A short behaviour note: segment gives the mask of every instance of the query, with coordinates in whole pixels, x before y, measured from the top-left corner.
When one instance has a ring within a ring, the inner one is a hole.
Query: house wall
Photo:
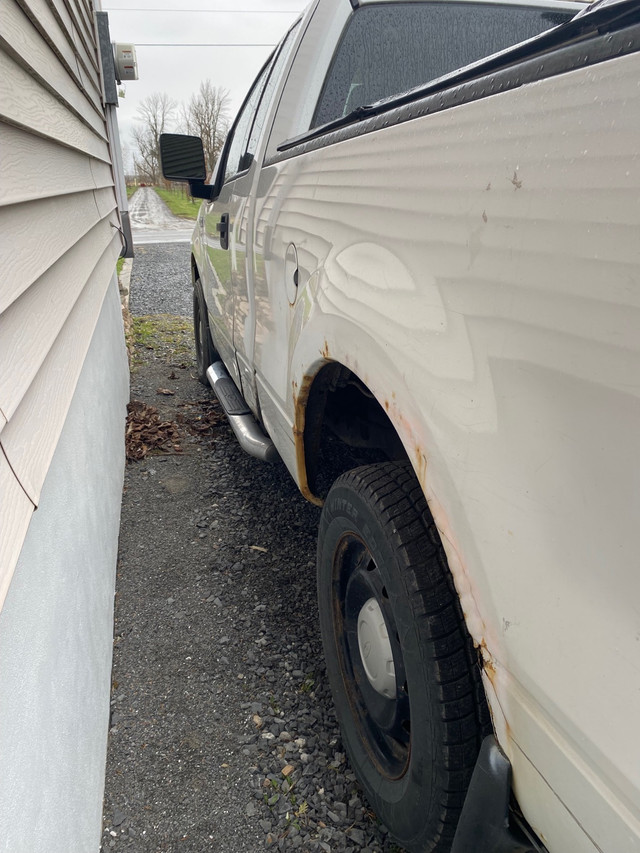
[[[39,507],[30,525],[0,618],[0,850],[15,853],[80,853],[97,851],[100,835],[109,708],[114,582],[124,459],[122,428],[127,390],[126,359],[122,344],[121,312],[116,281],[111,282],[66,420],[43,487]]]
[[[87,0],[3,0],[0,7],[0,262],[2,273],[0,290],[0,507],[7,522],[0,538],[0,605],[6,593],[34,507],[38,506],[42,486],[67,414],[121,246],[113,173],[101,93],[100,67],[92,11]]]
[[[124,458],[124,431],[128,375],[114,267],[122,245],[114,182],[115,178],[93,8],[91,0],[1,0],[0,11],[0,371],[0,850],[22,853],[57,850],[96,851],[98,844],[108,716],[114,577]]]

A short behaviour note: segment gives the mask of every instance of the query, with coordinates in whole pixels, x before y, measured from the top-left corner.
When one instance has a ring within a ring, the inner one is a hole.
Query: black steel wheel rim
[[[370,550],[356,533],[347,533],[341,539],[334,554],[333,564],[334,580],[336,591],[335,638],[344,682],[353,717],[358,727],[361,740],[381,774],[390,779],[400,778],[408,769],[411,744],[410,705],[404,660],[399,635],[386,583]],[[392,698],[385,697],[372,686],[362,659],[358,636],[358,621],[364,604],[373,598],[382,612],[392,653],[395,676],[395,689]]]

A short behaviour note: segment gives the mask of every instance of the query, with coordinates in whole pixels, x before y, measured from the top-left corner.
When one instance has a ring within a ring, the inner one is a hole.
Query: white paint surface
[[[43,489],[40,505],[31,522],[0,621],[0,850],[15,853],[95,853],[99,845],[109,706],[114,584],[124,461],[124,424],[128,387],[128,374],[115,276],[106,296],[92,343]]]

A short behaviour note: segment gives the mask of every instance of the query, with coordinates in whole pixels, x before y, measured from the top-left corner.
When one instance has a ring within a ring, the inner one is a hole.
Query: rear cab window
[[[422,85],[565,22],[573,16],[569,11],[511,5],[454,2],[401,3],[376,3],[358,7],[348,22],[325,80],[311,124],[312,128],[342,117],[360,107]]]

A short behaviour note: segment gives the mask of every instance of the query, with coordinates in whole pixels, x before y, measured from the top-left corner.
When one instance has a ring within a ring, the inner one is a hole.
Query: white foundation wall
[[[105,297],[99,319],[53,459],[46,477],[38,509],[33,515],[0,617],[0,850],[12,853],[96,853],[99,844],[108,727],[116,562],[124,467],[124,432],[128,391],[128,371],[117,283],[114,275]]]

